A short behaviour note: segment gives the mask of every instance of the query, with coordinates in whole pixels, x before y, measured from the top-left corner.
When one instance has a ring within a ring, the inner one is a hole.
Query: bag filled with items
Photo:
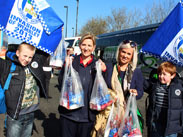
[[[66,50],[69,44],[69,43],[65,41],[63,36],[62,34],[62,38],[60,42],[55,51],[53,56],[51,56],[50,60],[50,64],[49,65],[53,67],[54,69],[54,67],[58,68],[62,67],[65,60],[65,58],[67,55]]]
[[[98,60],[96,63],[96,69],[97,71],[95,79],[94,84],[92,91],[90,102],[90,109],[97,110],[97,111],[104,110],[107,106],[111,105],[113,101],[112,100],[112,99],[108,90],[108,88],[102,75],[101,66],[101,64]]]
[[[78,72],[73,68],[72,63],[72,57],[69,57],[69,62],[71,63],[66,62],[64,76],[61,90],[60,105],[70,110],[79,108],[83,106],[84,106],[84,93],[81,82]]]
[[[141,132],[138,118],[137,113],[137,109],[136,96],[131,93],[129,98],[128,99],[127,105],[124,117],[120,126],[118,133],[119,137],[142,137],[142,133]]]
[[[112,108],[111,108],[109,116],[105,130],[104,135],[104,137],[118,137],[118,129],[119,129],[122,117],[122,110],[120,106],[119,100],[118,100],[112,104]]]

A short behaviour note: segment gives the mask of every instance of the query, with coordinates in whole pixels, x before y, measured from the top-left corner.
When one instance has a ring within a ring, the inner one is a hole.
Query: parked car
[[[68,47],[73,47],[74,49],[74,53],[75,55],[79,55],[81,52],[79,46],[79,42],[81,38],[80,36],[76,37],[73,37],[65,38],[65,41],[69,43]]]

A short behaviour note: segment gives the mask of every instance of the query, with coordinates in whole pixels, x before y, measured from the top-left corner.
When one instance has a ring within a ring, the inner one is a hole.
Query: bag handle
[[[11,69],[10,67],[10,72],[6,81],[3,89],[5,90],[3,91],[8,90],[9,86],[12,76],[12,72],[15,71],[16,67],[16,66],[12,61]]]

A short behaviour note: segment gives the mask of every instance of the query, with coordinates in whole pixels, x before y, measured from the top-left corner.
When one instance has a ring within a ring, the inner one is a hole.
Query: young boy
[[[148,136],[151,137],[177,137],[177,134],[183,132],[183,127],[182,123],[183,117],[183,93],[182,95],[183,87],[183,81],[179,78],[176,75],[176,66],[169,62],[164,62],[162,63],[161,63],[157,70],[158,76],[158,78],[156,82],[147,82],[147,80],[144,84],[144,87],[145,91],[149,93],[149,104],[147,112],[147,116]]]
[[[32,132],[33,123],[34,117],[34,112],[38,109],[39,99],[39,93],[40,87],[44,93],[45,95],[45,84],[46,86],[45,76],[43,71],[44,55],[41,59],[41,55],[35,55],[36,48],[24,42],[19,45],[19,46],[16,52],[9,52],[7,50],[7,60],[0,59],[0,82],[3,87],[5,85],[4,84],[10,71],[10,69],[12,62],[16,65],[16,70],[13,72],[11,81],[9,86],[9,90],[5,91],[5,95],[7,110],[7,137],[30,137]]]

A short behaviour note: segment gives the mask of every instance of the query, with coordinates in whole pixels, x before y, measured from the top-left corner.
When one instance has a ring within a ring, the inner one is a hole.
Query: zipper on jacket
[[[23,88],[25,84],[25,79],[24,82],[23,82],[20,94],[18,101],[18,102],[14,116],[14,119],[17,119],[18,117],[18,109],[21,101],[23,90]]]

